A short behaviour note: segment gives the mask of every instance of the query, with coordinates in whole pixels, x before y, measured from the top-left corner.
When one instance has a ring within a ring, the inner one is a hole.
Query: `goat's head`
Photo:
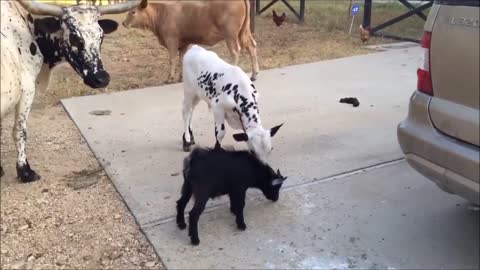
[[[282,176],[279,170],[278,169],[276,173],[272,168],[269,167],[270,171],[269,174],[269,178],[264,185],[260,188],[267,199],[276,202],[279,198],[279,192],[281,187],[283,183],[287,178],[287,177]]]
[[[272,147],[271,138],[276,134],[283,124],[281,124],[270,129],[266,130],[261,127],[254,129],[251,131],[246,133],[242,133],[234,134],[233,137],[236,141],[246,141],[250,150],[254,152],[257,157],[263,162],[266,163],[269,155],[273,148]]]
[[[75,71],[84,79],[84,83],[93,88],[98,88],[105,87],[109,84],[110,78],[109,74],[104,69],[100,54],[101,45],[105,34],[109,34],[117,29],[118,25],[115,21],[109,20],[99,20],[100,15],[105,14],[115,14],[124,12],[133,8],[141,2],[139,1],[130,1],[126,3],[100,7],[90,6],[79,6],[63,7],[41,3],[35,1],[19,0],[18,2],[29,12],[36,15],[48,15],[54,17],[48,17],[41,19],[35,21],[35,35],[51,35],[58,39],[61,54],[70,64]]]

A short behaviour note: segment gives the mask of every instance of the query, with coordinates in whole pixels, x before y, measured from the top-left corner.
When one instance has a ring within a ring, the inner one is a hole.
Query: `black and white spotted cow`
[[[27,135],[27,129],[26,124],[36,90],[42,90],[47,88],[52,69],[60,63],[67,61],[71,66],[83,79],[85,84],[93,88],[101,88],[107,86],[110,80],[109,74],[104,70],[100,54],[100,50],[104,35],[116,30],[118,25],[114,20],[99,20],[100,15],[120,13],[130,10],[138,5],[141,1],[132,1],[125,3],[101,7],[85,6],[60,7],[29,0],[19,0],[17,1],[1,1],[1,111],[0,119],[4,118],[11,110],[15,109],[15,121],[13,135],[18,153],[17,168],[17,175],[23,182],[35,181],[41,177],[30,168],[25,150]],[[4,173],[0,165],[0,174]]]
[[[262,127],[257,100],[259,95],[249,77],[239,67],[225,63],[216,53],[206,50],[199,46],[195,45],[185,53],[183,64],[184,86],[183,117],[184,121],[183,147],[184,151],[190,151],[190,147],[195,144],[191,124],[193,110],[200,100],[204,100],[213,111],[215,124],[216,148],[218,148],[225,135],[224,119],[234,129],[243,129],[243,133],[233,134],[235,141],[246,141],[250,149],[265,163],[272,149],[271,139],[277,132],[282,125],[277,126],[271,129],[266,129]]]

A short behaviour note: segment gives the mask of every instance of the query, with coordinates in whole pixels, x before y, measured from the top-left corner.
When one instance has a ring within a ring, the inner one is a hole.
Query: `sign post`
[[[352,18],[351,24],[349,30],[349,36],[351,33],[352,29],[355,18],[359,13],[360,11],[360,4],[356,3],[352,6],[351,10],[351,14]]]

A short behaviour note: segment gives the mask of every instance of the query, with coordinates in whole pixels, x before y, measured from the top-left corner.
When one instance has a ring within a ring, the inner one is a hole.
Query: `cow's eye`
[[[70,34],[69,37],[70,45],[76,47],[80,50],[83,50],[84,46],[83,41],[77,36],[73,34]]]

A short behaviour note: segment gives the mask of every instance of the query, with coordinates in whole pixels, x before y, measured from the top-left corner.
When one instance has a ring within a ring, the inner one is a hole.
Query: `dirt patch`
[[[29,136],[28,149],[32,167],[43,176],[41,180],[33,183],[21,184],[15,178],[15,149],[10,134],[12,124],[11,117],[3,122],[1,157],[6,174],[1,180],[1,250],[1,269],[21,268],[66,269],[86,268],[91,269],[138,269],[142,268],[161,269],[162,265],[108,178],[105,174],[76,128],[61,106],[57,105],[34,110],[29,121]]]

